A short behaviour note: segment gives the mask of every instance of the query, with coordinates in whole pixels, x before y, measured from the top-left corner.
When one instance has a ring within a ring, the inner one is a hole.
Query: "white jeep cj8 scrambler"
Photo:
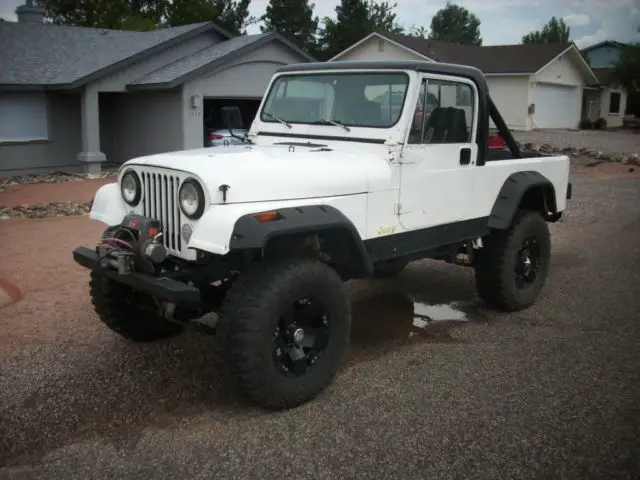
[[[526,308],[535,301],[546,279],[550,263],[550,236],[547,223],[558,221],[571,195],[567,155],[522,154],[490,97],[483,73],[472,67],[427,62],[383,61],[312,63],[284,66],[274,74],[251,128],[240,145],[165,153],[131,159],[120,168],[116,182],[98,189],[89,216],[108,225],[96,248],[78,247],[72,252],[77,263],[91,270],[90,289],[96,312],[108,328],[133,341],[148,341],[170,336],[209,312],[217,312],[216,336],[235,385],[254,402],[269,408],[290,408],[314,398],[331,382],[344,361],[350,339],[351,313],[343,282],[349,279],[396,275],[412,260],[430,258],[474,267],[479,297],[495,308],[512,311]],[[488,147],[490,120],[504,139],[508,148],[492,152]],[[231,133],[242,124],[238,109],[228,108],[223,112]]]

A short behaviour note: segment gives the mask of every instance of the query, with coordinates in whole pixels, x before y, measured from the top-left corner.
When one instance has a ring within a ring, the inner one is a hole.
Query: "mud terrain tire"
[[[409,262],[401,260],[390,260],[392,261],[385,262],[375,266],[374,269],[374,277],[381,278],[393,278],[399,275],[405,268]]]
[[[90,275],[90,292],[93,306],[100,319],[108,328],[129,340],[135,342],[147,342],[159,340],[181,333],[182,327],[150,312],[140,309],[136,304],[131,290],[127,287],[107,278],[95,269]]]
[[[217,335],[223,359],[228,366],[231,379],[240,392],[254,403],[269,409],[284,409],[296,407],[314,398],[330,384],[345,360],[350,338],[351,320],[351,306],[341,278],[333,269],[317,259],[299,257],[259,262],[241,274],[228,292],[222,307],[217,327]],[[300,332],[307,346],[297,343],[295,332]]]
[[[505,311],[517,311],[527,308],[535,302],[545,282],[549,270],[551,247],[549,230],[546,222],[538,212],[522,210],[518,212],[508,230],[495,230],[483,240],[483,248],[478,251],[475,264],[475,276],[477,293],[489,306]]]

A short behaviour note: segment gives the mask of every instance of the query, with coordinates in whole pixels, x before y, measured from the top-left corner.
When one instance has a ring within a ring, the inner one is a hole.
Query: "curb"
[[[22,298],[22,293],[19,288],[6,280],[0,277],[0,308],[7,306],[16,302]]]

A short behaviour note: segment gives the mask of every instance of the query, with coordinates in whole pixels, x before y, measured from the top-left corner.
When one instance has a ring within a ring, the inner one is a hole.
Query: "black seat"
[[[433,110],[426,125],[423,143],[464,143],[468,142],[468,135],[465,111],[462,109],[451,107],[438,107]]]

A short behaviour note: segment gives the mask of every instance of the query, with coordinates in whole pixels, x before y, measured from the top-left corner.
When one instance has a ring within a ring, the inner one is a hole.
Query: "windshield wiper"
[[[344,125],[342,122],[323,119],[322,119],[312,122],[312,124],[323,125],[332,125],[339,126],[346,130],[348,132],[352,131],[351,130],[348,126]]]
[[[273,114],[266,112],[263,111],[263,114],[285,125],[290,129],[292,128],[292,125],[287,122],[284,120]]]

